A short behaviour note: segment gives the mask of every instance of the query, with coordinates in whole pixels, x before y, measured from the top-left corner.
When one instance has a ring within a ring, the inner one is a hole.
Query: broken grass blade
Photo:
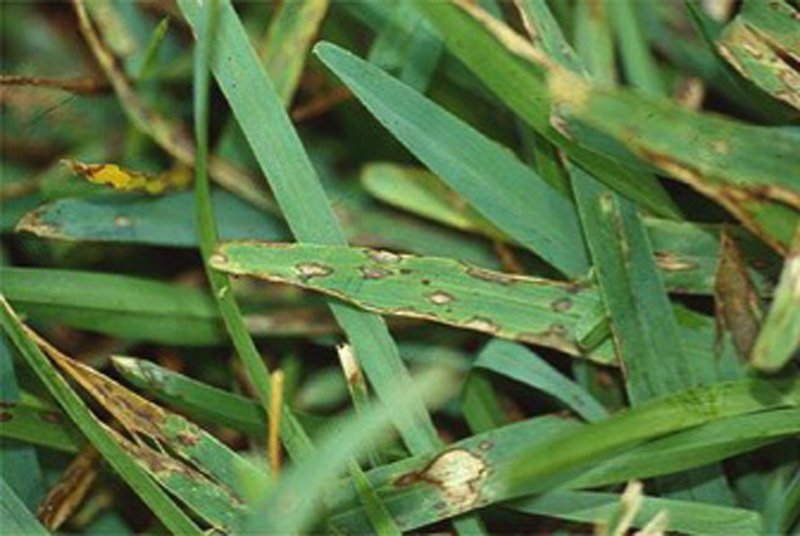
[[[375,67],[333,44],[323,43],[315,47],[315,53],[351,90],[388,130],[455,191],[461,195],[482,215],[526,247],[567,275],[577,277],[589,268],[581,239],[575,209],[569,199],[554,189],[523,164],[507,149],[487,138],[436,104]]]
[[[768,372],[774,372],[780,370],[795,356],[800,352],[800,225],[798,225],[791,250],[785,261],[784,267],[773,300],[762,327],[755,342],[751,360],[751,364],[757,369]]]
[[[33,370],[70,417],[109,463],[145,503],[160,519],[168,529],[177,533],[200,534],[200,530],[135,462],[107,432],[65,380],[58,373],[48,359],[36,345],[26,334],[24,326],[4,298],[0,296],[0,318],[4,329]]]
[[[211,261],[212,267],[232,274],[249,275],[323,292],[376,312],[429,320],[506,338],[552,347],[574,355],[583,355],[578,342],[604,318],[600,298],[594,290],[579,284],[508,275],[472,267],[451,259],[403,255],[387,251],[344,247],[234,242],[221,245]],[[600,361],[613,359],[612,355],[593,353],[590,358]]]

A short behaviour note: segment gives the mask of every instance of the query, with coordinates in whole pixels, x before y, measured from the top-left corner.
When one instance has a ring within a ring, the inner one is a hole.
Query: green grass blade
[[[641,528],[659,512],[663,511],[667,512],[669,530],[686,534],[705,535],[715,534],[722,535],[732,534],[753,535],[763,534],[763,521],[758,513],[750,510],[646,496],[641,508],[633,521],[633,527]],[[538,496],[513,502],[508,505],[516,511],[585,523],[593,523],[600,519],[608,518],[618,506],[620,496],[612,493],[567,491],[557,491]]]
[[[27,507],[33,509],[43,497],[45,492],[40,464],[35,450],[30,446],[7,440],[6,436],[26,443],[26,435],[37,436],[36,429],[42,422],[42,436],[47,436],[49,422],[43,422],[39,419],[33,419],[28,415],[20,415],[21,399],[11,348],[4,333],[0,331],[0,416],[0,437],[0,465],[3,477],[11,488]]]
[[[597,281],[611,320],[615,345],[625,377],[626,390],[632,406],[695,386],[712,382],[717,378],[715,363],[710,354],[697,358],[684,350],[681,333],[656,265],[652,249],[636,206],[613,193],[580,169],[572,168],[572,182],[588,245],[594,261]],[[691,493],[701,494],[697,484],[702,480],[708,497],[715,495],[724,500],[733,500],[725,484],[721,468],[712,468],[716,478],[701,478],[692,473],[685,476],[686,482],[677,477],[675,485],[688,488]]]
[[[604,420],[609,414],[605,408],[580,386],[562,374],[537,355],[521,345],[502,340],[493,340],[480,352],[472,367],[488,370],[514,379],[553,396],[589,422]]]
[[[757,1],[745,1],[739,15],[725,27],[716,44],[717,51],[736,71],[773,97],[800,110],[800,74],[794,61],[800,56],[800,40],[796,36],[797,21],[800,17],[800,12],[788,3],[767,4]]]
[[[167,344],[205,345],[219,342],[223,339],[219,317],[211,297],[199,291],[144,279],[108,274],[47,269],[3,267],[0,282],[3,294],[22,312],[36,320],[60,322],[71,326],[128,338],[139,338]]]
[[[210,81],[209,67],[212,63],[212,55],[221,53],[217,48],[217,24],[223,24],[216,0],[210,0],[203,7],[202,20],[195,28],[198,39],[195,51],[194,92],[195,133],[196,137],[195,194],[199,245],[210,286],[231,339],[253,385],[260,402],[269,411],[271,399],[269,371],[253,340],[250,336],[230,285],[228,277],[211,269],[209,263],[217,237],[216,225],[210,195],[210,186],[206,167],[208,156],[208,97]],[[286,403],[281,404],[281,439],[292,458],[299,459],[311,452],[313,447],[306,433]]]
[[[318,451],[302,464],[295,466],[283,476],[257,509],[252,512],[246,530],[253,532],[301,533],[312,528],[317,516],[317,511],[331,483],[353,458],[357,458],[379,433],[387,429],[392,413],[419,402],[418,392],[428,397],[435,396],[440,402],[453,394],[455,385],[452,377],[441,371],[432,371],[419,380],[419,387],[413,391],[396,387],[386,399],[386,404],[371,409],[368,413],[349,419],[333,429],[320,441]]]
[[[76,241],[131,243],[188,248],[197,246],[196,218],[192,193],[187,192],[157,197],[110,195],[87,198],[65,198],[41,206],[23,216],[16,226],[16,232],[28,232],[43,238]],[[283,222],[271,214],[260,211],[234,195],[215,188],[211,193],[212,204],[218,220],[220,238],[227,239],[257,238],[267,240],[285,240],[290,236]]]
[[[800,294],[798,290],[800,286],[800,226],[798,226],[790,253],[785,262],[778,286],[775,291],[774,299],[754,346],[751,358],[751,364],[758,369],[770,372],[776,371],[784,367],[800,350]]]
[[[591,143],[591,132],[600,132],[611,137],[644,160],[715,200],[737,217],[753,232],[782,253],[786,253],[795,227],[800,219],[800,184],[794,178],[800,162],[796,136],[783,129],[749,125],[718,116],[694,112],[664,100],[658,100],[620,90],[591,88],[574,78],[555,77],[551,81],[553,97],[558,105],[556,115],[575,140]]]
[[[286,2],[279,5],[271,21],[265,38],[259,49],[264,60],[264,67],[269,75],[281,102],[286,106],[290,104],[299,82],[309,49],[328,10],[329,0],[312,0],[303,2]]]
[[[649,48],[640,19],[640,11],[647,8],[644,5],[633,0],[609,0],[608,3],[612,24],[619,47],[623,70],[630,85],[649,95],[666,98],[668,95],[657,64]]]
[[[24,503],[7,483],[4,477],[0,476],[0,517],[3,521],[3,532],[7,534],[44,535],[49,534],[39,522],[34,514],[30,512]]]
[[[472,488],[477,494],[477,505],[505,501],[517,496],[550,491],[557,480],[564,486],[586,488],[625,482],[632,478],[646,478],[684,470],[739,454],[795,434],[798,427],[797,418],[798,386],[786,389],[792,393],[782,402],[776,399],[766,405],[779,409],[784,402],[793,408],[764,413],[765,405],[761,398],[775,387],[784,392],[780,384],[748,381],[699,388],[633,411],[620,413],[603,422],[587,425],[550,416],[531,419],[475,435],[451,445],[442,453],[408,459],[370,471],[367,475],[395,519],[403,520],[405,530],[412,530],[454,515],[453,509],[436,507],[446,492],[424,480],[426,469],[444,452],[468,452],[480,459],[490,468],[489,475],[475,482]],[[575,448],[590,454],[584,467],[573,467],[568,461],[556,471],[562,476],[546,482],[533,479],[522,488],[505,485],[522,467],[522,458],[527,464],[541,455],[537,464],[546,468],[563,448]],[[337,512],[331,520],[331,526],[354,533],[369,529],[352,491],[338,486],[330,505]],[[721,411],[717,413],[697,411],[696,400],[718,399]],[[606,445],[598,444],[599,438],[625,445],[622,453],[610,456]],[[604,435],[613,428],[615,437]],[[666,423],[662,417],[674,415]]]
[[[402,532],[397,525],[382,503],[362,469],[358,466],[357,462],[351,460],[349,467],[349,472],[368,518],[369,518],[375,533],[380,536],[390,536],[395,535],[399,536]]]
[[[17,347],[29,365],[81,431],[106,460],[159,518],[169,530],[184,534],[200,534],[200,530],[131,458],[94,417],[84,403],[54,368],[38,347],[27,337],[19,320],[4,298],[0,298],[2,305],[0,316],[4,330]]]
[[[527,30],[533,41],[534,46],[540,46],[545,54],[569,70],[578,74],[587,75],[582,63],[564,36],[560,26],[547,4],[546,0],[515,0],[515,4],[519,10]]]
[[[0,437],[5,438],[10,438],[21,442],[70,453],[77,453],[83,443],[82,436],[68,421],[64,421],[65,417],[60,411],[46,410],[23,403],[12,404],[5,402],[9,406],[0,409],[2,416],[0,423]],[[13,459],[8,453],[15,450],[13,444],[3,441],[3,449],[4,477],[8,479],[11,475],[5,472],[13,467],[5,464],[11,463]],[[23,460],[19,459],[15,461],[26,470],[25,474],[29,480],[36,480],[35,473],[38,469],[32,471],[29,465]]]
[[[222,244],[212,262],[215,268],[232,274],[249,275],[323,292],[377,312],[425,319],[512,339],[548,346],[576,355],[583,355],[578,344],[604,317],[599,296],[593,289],[574,284],[498,273],[472,267],[451,259],[402,255],[385,251],[335,246],[314,246],[241,242]],[[609,356],[605,353],[589,357],[601,361]]]
[[[625,373],[628,395],[633,405],[696,385],[713,381],[714,377],[706,372],[712,364],[693,363],[683,350],[678,326],[656,267],[651,247],[636,207],[613,193],[578,168],[573,168],[572,182],[588,245],[594,261],[596,276],[605,305],[611,318],[615,343]]]
[[[600,83],[606,85],[611,85],[615,83],[617,77],[610,9],[613,0],[599,0],[595,2],[588,0],[579,0],[574,8],[575,26],[574,40],[576,50],[586,68],[587,72]]]
[[[509,152],[420,94],[395,80],[379,69],[334,45],[325,43],[315,47],[315,53],[356,95],[367,108],[413,153],[484,216],[528,248],[566,274],[574,276],[582,274],[588,267],[577,223],[571,201],[543,181]]]
[[[262,69],[230,2],[223,0],[220,5],[216,48],[212,63],[213,72],[255,154],[256,158],[269,181],[293,234],[301,241],[320,243],[344,244],[344,237],[299,138],[269,80]],[[387,329],[380,317],[363,313],[347,307],[332,304],[332,309],[357,353],[365,356],[364,368],[380,399],[388,385],[410,381]],[[423,406],[419,404],[396,416],[396,424],[407,444],[415,451],[429,450],[438,444],[435,429]],[[201,7],[197,0],[179,0],[178,5],[192,27],[196,29],[201,17]]]

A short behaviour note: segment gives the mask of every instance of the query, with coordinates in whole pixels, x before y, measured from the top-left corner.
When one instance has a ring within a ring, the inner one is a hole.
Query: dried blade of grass
[[[43,500],[38,509],[38,516],[40,520],[49,531],[56,531],[69,518],[85,499],[99,472],[100,453],[91,445],[86,445],[78,454],[62,474]]]
[[[200,530],[116,442],[90,412],[84,403],[60,375],[38,347],[26,334],[25,327],[20,321],[4,297],[0,296],[0,318],[4,329],[33,370],[70,417],[108,462],[157,516],[169,530],[184,534],[200,534]]]

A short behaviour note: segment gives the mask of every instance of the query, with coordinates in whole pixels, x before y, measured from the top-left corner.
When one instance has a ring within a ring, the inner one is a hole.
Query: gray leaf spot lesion
[[[300,263],[294,266],[299,278],[303,281],[307,281],[310,279],[317,277],[321,278],[326,277],[332,274],[334,270],[329,266],[314,262],[309,263]]]
[[[361,266],[359,269],[364,279],[371,279],[375,280],[379,279],[383,279],[393,274],[390,270],[382,268],[367,266]]]
[[[367,256],[372,260],[379,263],[396,263],[402,260],[402,255],[386,250],[367,250]]]
[[[466,328],[489,333],[494,334],[501,328],[490,319],[484,317],[476,316],[464,322],[463,326]]]
[[[456,298],[452,295],[446,292],[442,291],[436,291],[431,293],[426,296],[431,302],[437,305],[444,305],[456,301]]]

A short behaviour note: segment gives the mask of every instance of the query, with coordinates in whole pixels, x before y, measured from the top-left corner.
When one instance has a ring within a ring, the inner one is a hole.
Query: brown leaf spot
[[[514,278],[501,273],[470,266],[466,270],[466,274],[471,277],[492,283],[496,283],[502,285],[510,285],[514,283]]]
[[[12,420],[13,416],[10,412],[3,411],[1,412],[0,413],[0,422],[6,422]]]
[[[551,307],[554,312],[560,313],[568,311],[572,308],[573,304],[570,298],[565,297],[556,300],[551,303]]]
[[[187,431],[178,434],[177,437],[178,442],[187,447],[192,447],[196,446],[199,442],[199,438]]]
[[[39,414],[39,415],[42,420],[46,422],[57,424],[61,422],[62,420],[61,416],[57,413],[53,412],[43,412]]]
[[[0,401],[0,408],[12,408],[17,406],[17,403],[15,402]]]
[[[721,154],[727,154],[730,152],[730,148],[728,144],[723,140],[717,140],[711,143],[712,148],[716,153]]]

